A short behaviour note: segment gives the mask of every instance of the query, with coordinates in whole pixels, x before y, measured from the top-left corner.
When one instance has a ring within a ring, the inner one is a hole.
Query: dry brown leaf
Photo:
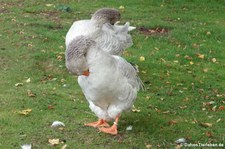
[[[179,144],[174,148],[177,149],[181,149],[183,147],[181,146],[183,145]]]
[[[196,53],[196,56],[200,59],[204,59],[204,54]]]
[[[132,111],[133,112],[137,112],[138,114],[141,110],[136,108],[133,104]]]
[[[37,95],[30,90],[27,90],[27,95],[30,97],[35,97]]]
[[[169,109],[168,111],[161,112],[164,114],[169,114],[170,113]]]
[[[220,106],[218,109],[218,111],[221,111],[225,109],[225,107],[224,106]]]
[[[57,58],[58,61],[60,61],[64,58],[60,55],[58,55]]]
[[[28,115],[31,111],[32,113],[32,109],[27,109],[17,112],[22,115]]]
[[[184,58],[188,60],[192,60],[193,58],[191,56],[185,55]]]
[[[188,107],[186,106],[179,106],[180,109],[186,109]]]
[[[173,120],[172,120],[167,123],[170,125],[176,125],[177,123],[177,121]]]
[[[206,123],[200,122],[200,125],[204,127],[212,127],[213,124],[211,123]]]
[[[60,140],[58,139],[48,139],[48,142],[52,145],[54,146],[59,144],[60,142]]]
[[[23,83],[16,83],[15,86],[18,87],[19,86],[23,86]]]
[[[60,148],[62,149],[66,149],[67,145],[65,143],[65,145]]]
[[[214,136],[212,132],[208,131],[204,134],[208,137],[211,138]]]
[[[152,147],[152,145],[150,144],[146,144],[146,149],[151,149]]]

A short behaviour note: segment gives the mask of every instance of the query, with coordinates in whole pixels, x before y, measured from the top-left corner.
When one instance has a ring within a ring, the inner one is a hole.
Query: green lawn
[[[0,4],[0,70],[0,149],[10,149],[19,148],[23,144],[32,144],[32,148],[40,149],[55,148],[60,148],[66,144],[68,149],[85,148],[124,148],[133,149],[156,148],[177,148],[176,140],[180,138],[186,138],[189,143],[195,144],[202,143],[221,144],[225,145],[225,35],[225,3],[221,0],[194,0],[190,1],[178,0],[171,1],[167,0],[123,0],[119,1],[109,0],[105,1],[91,0],[59,0],[55,1],[3,0]],[[86,127],[82,125],[97,119],[90,109],[77,82],[77,78],[69,74],[65,67],[64,53],[65,49],[65,36],[73,21],[90,18],[90,14],[103,7],[113,7],[119,9],[120,6],[124,6],[124,11],[120,10],[122,15],[121,23],[128,21],[138,28],[132,34],[134,45],[125,52],[123,56],[129,61],[138,64],[140,71],[140,76],[146,86],[146,91],[139,92],[135,106],[141,112],[133,112],[123,113],[119,122],[119,135],[115,136],[99,133],[97,129]],[[139,31],[139,27],[152,28],[158,27],[168,29],[168,33],[160,35],[146,35]],[[66,126],[62,129],[49,127],[56,120],[64,122]],[[49,144],[48,139],[60,139],[60,144],[53,147]],[[32,109],[31,112],[20,114],[27,109]],[[140,56],[145,56],[145,61],[139,61]],[[133,129],[127,132],[126,128],[131,125]]]

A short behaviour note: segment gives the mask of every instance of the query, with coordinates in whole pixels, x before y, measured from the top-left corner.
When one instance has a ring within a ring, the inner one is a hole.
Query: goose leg
[[[120,115],[118,115],[115,120],[113,125],[112,126],[107,128],[105,127],[103,127],[99,128],[100,132],[106,133],[114,135],[117,135],[118,134],[117,127],[118,122]]]
[[[109,125],[105,120],[101,119],[100,119],[96,122],[94,122],[85,124],[85,126],[89,126],[97,128],[95,127],[109,127]]]

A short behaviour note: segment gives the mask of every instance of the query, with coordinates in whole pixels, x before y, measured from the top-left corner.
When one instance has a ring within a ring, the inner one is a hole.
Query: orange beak
[[[90,72],[89,74],[89,70],[87,70],[83,72],[82,75],[87,76],[89,76]]]

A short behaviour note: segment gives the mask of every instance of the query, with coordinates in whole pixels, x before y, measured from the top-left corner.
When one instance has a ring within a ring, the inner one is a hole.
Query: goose
[[[103,43],[100,45],[103,50],[107,50],[107,52],[113,55],[121,55],[125,49],[126,49],[133,45],[132,39],[128,32],[133,30],[137,28],[132,26],[131,27],[129,22],[128,22],[123,25],[118,25],[119,20],[120,18],[120,14],[118,10],[111,8],[104,8],[97,10],[92,16],[90,20],[83,20],[75,21],[70,28],[66,35],[65,43],[67,48],[72,40],[78,36],[82,35],[86,36],[91,34],[96,42]]]
[[[138,76],[136,71],[133,66],[120,56],[110,54],[101,48],[100,43],[98,43],[90,36],[85,36],[81,35],[73,39],[68,46],[65,53],[66,65],[68,71],[72,74],[78,75],[78,83],[82,90],[89,104],[89,107],[95,114],[98,118],[98,121],[90,123],[85,124],[85,126],[91,126],[97,128],[102,132],[114,135],[118,134],[117,126],[119,118],[122,112],[130,109],[137,96],[137,92],[138,92],[142,83]],[[111,126],[106,122],[114,120],[114,124]]]

